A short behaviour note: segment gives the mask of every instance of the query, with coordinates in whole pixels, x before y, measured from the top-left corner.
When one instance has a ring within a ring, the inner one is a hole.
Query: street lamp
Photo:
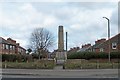
[[[110,20],[106,17],[102,17],[108,20],[108,38],[109,44],[108,42],[109,47],[108,51],[109,53],[108,58],[109,56],[109,63],[110,61]]]
[[[67,40],[68,36],[68,32],[66,32],[66,51],[65,56],[65,60],[67,60],[67,47],[68,43],[67,45],[68,41],[68,38]]]
[[[68,38],[67,40],[68,33],[66,31],[66,53],[67,51],[67,42]]]

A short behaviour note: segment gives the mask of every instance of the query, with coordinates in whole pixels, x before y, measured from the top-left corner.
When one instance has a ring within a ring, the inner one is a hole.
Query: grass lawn
[[[2,62],[2,68],[8,68],[21,69],[53,69],[55,65],[54,61],[52,60],[39,60],[41,61],[29,62]]]
[[[69,59],[71,60],[67,60],[64,65],[65,67],[65,69],[117,69],[118,67],[118,63],[110,62],[112,63],[107,62],[104,62],[92,61],[80,59]]]

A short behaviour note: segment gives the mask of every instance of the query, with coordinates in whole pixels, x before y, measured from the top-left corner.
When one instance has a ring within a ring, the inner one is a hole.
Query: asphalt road
[[[58,66],[58,67],[53,70],[49,70],[37,69],[2,69],[2,78],[118,78],[118,69],[90,69],[74,70],[67,70],[59,69],[57,68],[62,68]]]

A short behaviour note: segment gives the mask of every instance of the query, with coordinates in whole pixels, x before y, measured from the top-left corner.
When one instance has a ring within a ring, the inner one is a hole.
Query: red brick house
[[[79,52],[80,48],[81,47],[72,47],[74,48],[70,48],[70,49],[67,53],[67,54],[76,53],[74,52]]]
[[[120,51],[120,33],[114,36],[108,40],[104,39],[102,39],[95,41],[95,46],[94,44],[91,48],[91,51],[96,52],[104,52],[108,53],[109,51],[109,40],[110,42],[110,52],[116,52]]]
[[[10,38],[9,37],[6,41],[4,38],[0,37],[0,54],[26,54],[26,49],[25,49],[18,44],[20,43],[16,43],[16,41]]]
[[[81,50],[78,51],[83,52],[89,51],[90,47],[91,49],[91,44],[86,44],[81,46],[83,47],[79,49]]]

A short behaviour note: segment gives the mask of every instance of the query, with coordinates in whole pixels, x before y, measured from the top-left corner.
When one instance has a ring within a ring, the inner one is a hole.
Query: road
[[[49,70],[37,69],[2,69],[2,77],[5,78],[118,78],[118,69],[90,69],[74,70],[68,70],[58,69],[60,67],[57,67],[57,69]]]

